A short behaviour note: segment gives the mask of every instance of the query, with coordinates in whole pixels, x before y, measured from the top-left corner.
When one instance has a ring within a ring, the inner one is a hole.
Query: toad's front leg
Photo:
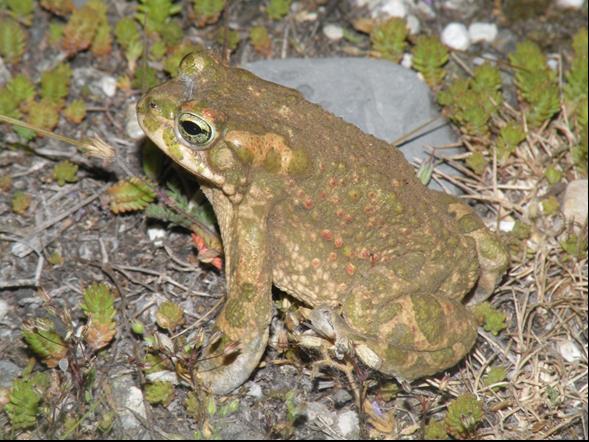
[[[226,256],[227,301],[216,322],[216,328],[222,333],[222,337],[207,349],[204,359],[198,369],[197,376],[206,387],[216,394],[227,394],[246,381],[258,364],[266,348],[272,311],[271,289],[272,275],[269,253],[267,222],[268,203],[262,198],[251,193],[233,208],[230,220],[225,223],[226,232],[222,232]],[[228,351],[227,346],[232,343],[238,344],[238,351],[234,352]],[[224,223],[220,222],[221,228],[224,229]]]

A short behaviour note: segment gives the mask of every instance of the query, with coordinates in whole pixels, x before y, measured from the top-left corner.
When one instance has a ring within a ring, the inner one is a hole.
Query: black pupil
[[[186,120],[181,122],[181,125],[183,129],[188,135],[195,136],[205,133],[200,125],[188,120]]]

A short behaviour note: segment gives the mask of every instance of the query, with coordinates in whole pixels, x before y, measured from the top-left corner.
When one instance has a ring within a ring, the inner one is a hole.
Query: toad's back
[[[337,303],[356,281],[366,276],[370,269],[378,266],[389,270],[388,290],[392,298],[409,293],[439,293],[454,298],[461,298],[474,284],[478,276],[476,249],[472,240],[460,234],[455,222],[448,214],[438,192],[428,190],[416,179],[414,171],[396,148],[363,132],[315,105],[302,101],[295,115],[307,115],[306,137],[302,138],[296,133],[290,135],[290,142],[298,147],[302,144],[313,161],[312,173],[304,178],[291,180],[287,191],[288,197],[277,206],[270,219],[272,240],[274,282],[279,287],[313,305],[324,303]]]

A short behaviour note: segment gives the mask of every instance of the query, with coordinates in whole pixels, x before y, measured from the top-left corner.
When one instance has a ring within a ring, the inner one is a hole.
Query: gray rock
[[[146,429],[141,419],[146,420],[146,410],[144,405],[143,394],[141,390],[134,385],[134,381],[131,375],[125,374],[125,375],[113,377],[113,396],[112,396],[122,429],[125,435],[131,438],[139,440],[146,438]]]
[[[248,64],[244,67],[262,78],[299,90],[308,100],[316,103],[366,132],[389,142],[393,142],[405,134],[434,118],[439,117],[439,113],[433,104],[429,88],[415,73],[396,64],[383,60],[375,60],[363,58],[328,58],[326,59],[292,59],[260,61]],[[434,123],[415,137],[399,147],[408,160],[418,159],[422,160],[428,157],[426,147],[447,145],[455,142],[456,138],[447,124],[443,120]],[[440,169],[447,173],[456,174],[453,168],[443,165]],[[460,149],[444,149],[444,155],[456,154]]]
[[[352,440],[358,440],[360,433],[360,427],[358,414],[354,411],[350,410],[346,410],[339,413],[337,417],[337,428],[339,432],[344,438]]]
[[[580,179],[568,183],[565,193],[562,208],[563,213],[567,219],[575,222],[580,225],[584,225],[588,216],[588,179]]]
[[[9,388],[12,384],[13,380],[17,378],[20,374],[23,369],[11,362],[3,359],[0,363],[0,388]]]

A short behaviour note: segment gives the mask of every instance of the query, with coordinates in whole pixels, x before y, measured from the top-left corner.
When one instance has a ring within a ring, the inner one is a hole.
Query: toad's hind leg
[[[437,373],[451,367],[461,360],[470,350],[474,344],[477,334],[477,325],[470,311],[456,299],[447,296],[442,292],[431,295],[423,293],[403,294],[396,297],[382,292],[383,287],[378,281],[390,274],[388,270],[377,267],[370,270],[365,278],[354,285],[342,302],[342,314],[345,327],[340,327],[340,335],[344,334],[355,344],[356,354],[368,365],[386,374],[393,375],[402,380],[411,380]],[[395,283],[393,276],[389,290]]]
[[[482,302],[491,295],[509,265],[509,255],[496,234],[488,230],[480,218],[471,207],[456,197],[441,192],[431,191],[436,193],[435,199],[442,204],[449,215],[455,219],[460,233],[471,238],[475,241],[480,268],[480,274],[474,295],[468,304]]]

